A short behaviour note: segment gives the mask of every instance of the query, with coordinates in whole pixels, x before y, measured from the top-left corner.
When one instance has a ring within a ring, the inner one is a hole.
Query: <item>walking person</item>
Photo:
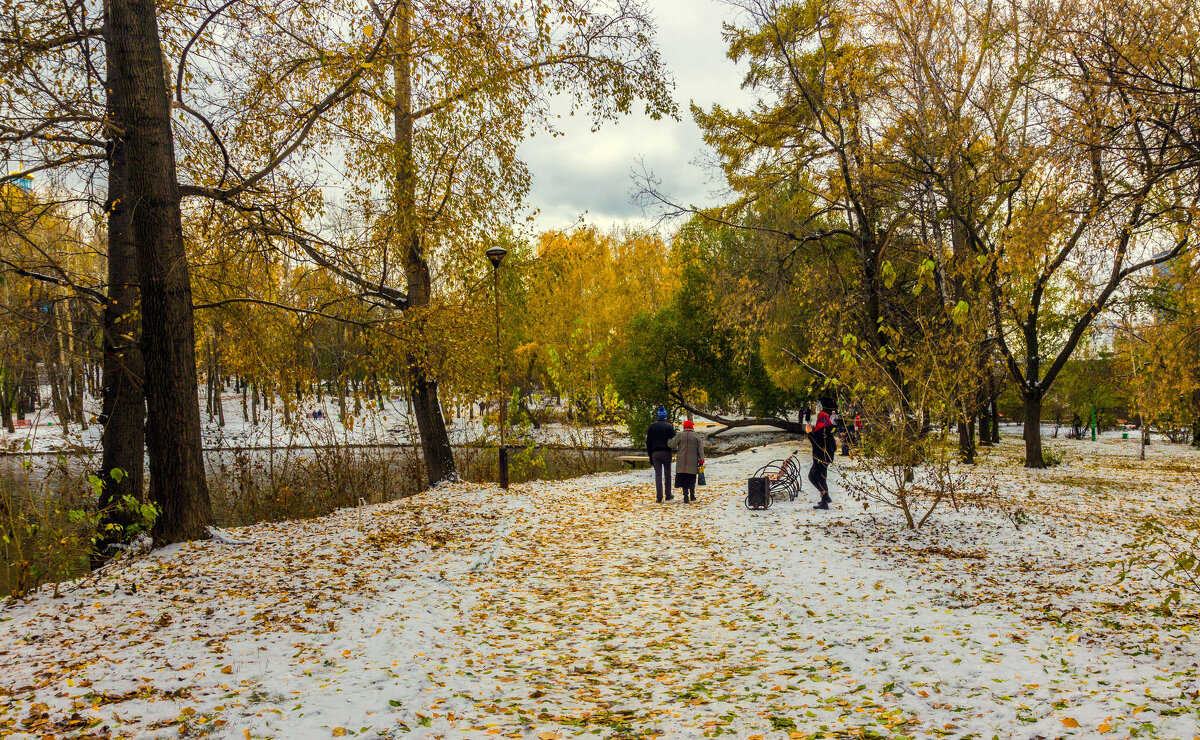
[[[673,500],[672,488],[671,469],[672,454],[670,441],[677,434],[674,426],[667,421],[667,410],[660,405],[656,412],[656,421],[650,424],[646,438],[646,450],[655,474],[656,502],[661,503],[665,500]]]
[[[808,477],[821,496],[820,500],[814,509],[828,509],[831,502],[827,481],[828,467],[832,462],[837,450],[837,441],[833,434],[834,424],[830,414],[836,411],[836,401],[826,397],[821,399],[822,410],[817,417],[816,425],[807,427],[808,435],[812,445],[813,455],[812,463]]]
[[[684,421],[682,432],[670,440],[669,444],[672,449],[677,451],[675,485],[683,490],[684,502],[693,502],[696,498],[695,491],[698,471],[704,460],[703,438],[695,432],[693,423],[690,419]]]

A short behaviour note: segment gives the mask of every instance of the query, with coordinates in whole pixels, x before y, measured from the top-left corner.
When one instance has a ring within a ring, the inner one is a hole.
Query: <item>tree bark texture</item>
[[[91,564],[96,568],[108,558],[108,545],[121,540],[120,533],[110,530],[108,525],[117,524],[123,527],[130,522],[115,508],[127,495],[141,501],[144,493],[145,423],[145,402],[142,384],[143,364],[139,345],[140,325],[137,256],[131,228],[131,214],[126,193],[126,155],[124,141],[114,135],[107,143],[108,183],[107,301],[102,315],[103,369],[101,432],[102,457],[100,475],[103,485],[100,496],[99,540]],[[110,95],[108,109],[110,117],[116,118],[115,101]],[[120,469],[123,474],[114,478],[112,471]],[[106,23],[106,38],[110,31]]]
[[[393,69],[395,89],[394,120],[395,170],[394,197],[396,204],[397,231],[405,257],[405,270],[407,281],[408,310],[416,313],[418,322],[424,322],[423,313],[429,305],[431,297],[431,278],[428,262],[424,253],[416,205],[416,163],[414,152],[411,70],[411,33],[412,1],[403,0],[398,11],[398,52],[394,58]],[[430,485],[456,475],[456,465],[438,397],[438,384],[423,359],[415,356],[409,358],[408,381],[411,405],[414,412],[420,437],[428,481]]]
[[[1024,398],[1024,437],[1026,452],[1026,459],[1025,468],[1045,468],[1042,447],[1041,422],[1043,397],[1037,393],[1025,393]]]
[[[180,205],[170,111],[154,0],[107,0],[112,34],[107,57],[124,138],[127,165],[126,192],[132,212],[131,227],[136,248],[140,287],[145,392],[147,403],[147,443],[150,459],[150,499],[162,509],[154,528],[155,540],[161,544],[205,537],[212,516],[203,463],[191,291],[182,233]]]

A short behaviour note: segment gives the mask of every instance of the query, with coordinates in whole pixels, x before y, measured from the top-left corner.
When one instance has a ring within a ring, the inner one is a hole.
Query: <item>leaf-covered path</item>
[[[1124,500],[1130,469],[1157,494],[1145,504],[1163,510],[1192,506],[1191,458],[1153,468],[1129,460],[1124,448],[1086,455],[1035,477],[1010,463],[1016,444],[983,467],[999,501],[1020,502],[1030,516],[1020,530],[987,506],[945,511],[921,533],[903,533],[891,515],[851,505],[833,477],[834,511],[816,513],[805,500],[751,513],[740,506],[745,477],[764,462],[791,451],[775,445],[713,461],[698,503],[656,505],[645,471],[516,486],[508,492],[466,484],[445,486],[417,497],[312,520],[261,524],[231,533],[240,542],[192,542],[112,565],[93,577],[0,610],[0,737],[250,738],[403,737],[441,738],[864,737],[1044,738],[1112,736],[1178,738],[1200,737],[1200,656],[1192,619],[1155,614],[1144,579],[1117,583],[1105,565],[1131,536],[1134,519],[1099,513]]]
[[[454,717],[452,736],[463,736],[463,727],[524,737],[536,729],[599,729],[609,736],[639,737],[666,734],[745,737],[765,728],[798,732],[795,717],[820,717],[826,726],[893,728],[903,720],[855,690],[856,681],[830,657],[797,649],[811,638],[811,627],[746,579],[705,526],[704,507],[728,505],[735,494],[726,488],[717,500],[706,490],[698,503],[654,505],[643,486],[624,486],[594,491],[582,498],[572,492],[546,492],[538,503],[544,513],[529,526],[515,529],[491,567],[471,577],[470,597],[453,643],[465,660],[430,676],[438,684],[460,688],[444,705],[443,723]]]

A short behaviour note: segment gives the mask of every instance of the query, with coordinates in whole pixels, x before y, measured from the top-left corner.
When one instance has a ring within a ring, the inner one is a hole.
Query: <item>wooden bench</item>
[[[631,468],[635,468],[639,462],[649,465],[650,461],[648,457],[644,455],[623,455],[615,458],[616,460],[629,465]]]
[[[19,419],[17,420],[13,420],[13,424],[14,428],[20,428],[31,427],[32,425],[31,421],[27,419]]]

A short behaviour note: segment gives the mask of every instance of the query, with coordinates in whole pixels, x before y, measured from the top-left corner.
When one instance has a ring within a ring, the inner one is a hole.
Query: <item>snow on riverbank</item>
[[[264,448],[274,446],[320,446],[334,444],[374,445],[417,444],[415,423],[403,398],[386,398],[382,408],[364,409],[347,423],[341,422],[337,398],[307,399],[292,415],[292,424],[286,424],[278,403],[271,409],[259,408],[255,425],[253,410],[243,411],[241,394],[222,395],[225,424],[221,425],[217,417],[209,419],[202,396],[198,398],[202,417],[202,439],[206,448]],[[85,431],[73,423],[65,433],[52,410],[44,409],[28,417],[28,426],[18,427],[12,435],[0,426],[0,450],[21,451],[27,447],[34,452],[99,450],[101,427],[93,421]],[[578,429],[554,423],[533,431],[533,437],[543,444],[561,444],[596,447],[630,445],[623,427],[611,426]],[[496,437],[496,427],[486,427],[477,413],[473,418],[462,408],[462,416],[455,415],[447,425],[453,444],[469,444]],[[99,412],[94,408],[92,418]]]
[[[982,466],[992,501],[936,514],[933,525],[917,533],[900,532],[897,517],[844,499],[837,465],[833,477],[834,511],[817,513],[806,499],[754,513],[741,508],[745,477],[765,461],[787,454],[796,444],[769,446],[713,461],[698,503],[655,505],[644,471],[520,485],[508,491],[458,484],[390,504],[340,511],[323,519],[242,527],[230,535],[252,544],[189,543],[113,566],[68,588],[59,600],[46,593],[0,610],[0,735],[122,737],[430,737],[751,737],[1094,737],[1110,729],[1114,736],[1178,738],[1200,735],[1195,620],[1155,615],[1148,582],[1138,577],[1119,585],[1105,563],[1118,558],[1140,512],[1182,508],[1195,491],[1196,451],[1157,444],[1146,462],[1136,460],[1136,440],[1057,443],[1065,464],[1044,472],[1019,469],[1019,440],[1007,440]],[[1028,520],[1019,531],[998,509],[1019,506]]]

